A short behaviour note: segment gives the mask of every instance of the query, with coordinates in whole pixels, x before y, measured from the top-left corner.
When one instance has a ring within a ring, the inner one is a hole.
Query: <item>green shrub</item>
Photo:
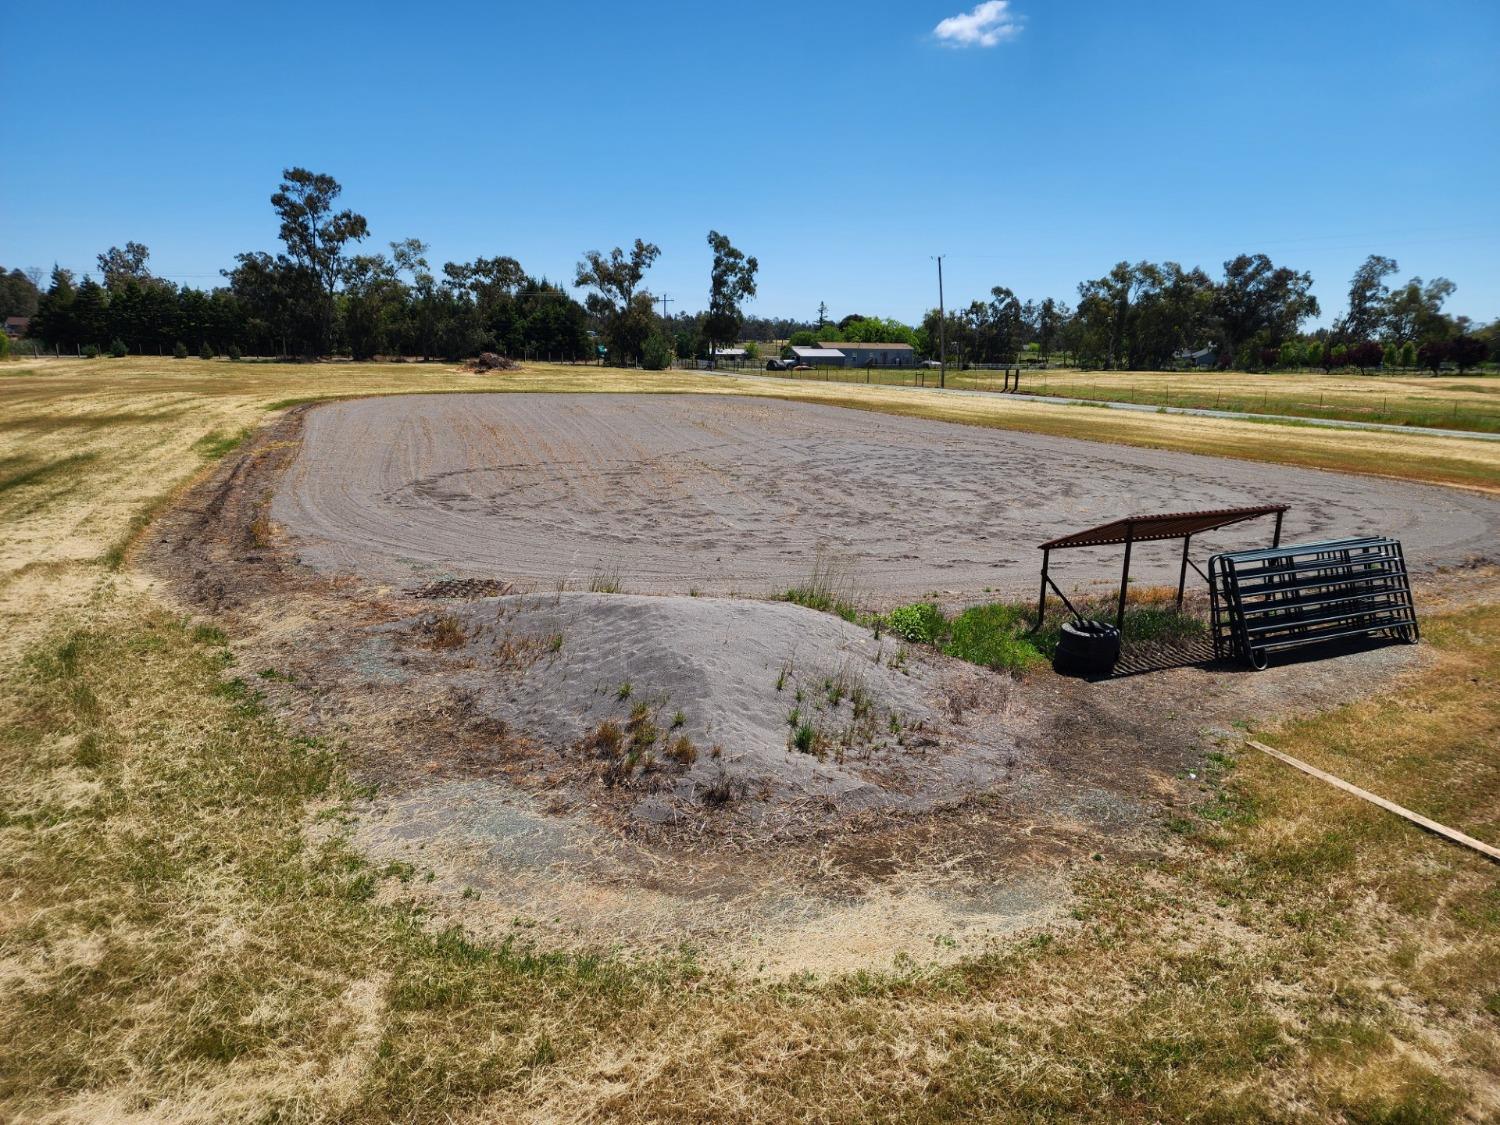
[[[668,369],[674,356],[673,342],[660,332],[655,332],[647,340],[642,351],[642,368],[656,371]]]
[[[242,352],[238,345],[231,344],[227,350],[226,354],[230,361],[239,361],[242,357]]]
[[[210,360],[215,357],[216,352],[208,342],[204,342],[201,347],[199,353],[199,358],[205,360]]]
[[[128,349],[123,340],[116,338],[111,342],[110,349],[110,355],[114,358],[124,358],[128,353]]]
[[[0,330],[0,359],[8,358],[11,349],[9,335]]]
[[[998,603],[973,607],[955,617],[949,625],[949,638],[943,650],[949,655],[998,671],[1020,672],[1044,661],[1046,657],[1028,633],[1030,625],[1028,608],[1017,604]]]
[[[183,342],[179,341],[174,345],[173,354],[173,359],[186,359],[189,353],[186,345]]]
[[[923,602],[899,607],[889,612],[885,618],[886,629],[910,642],[932,644],[944,635],[947,623],[940,609],[935,604]]]
[[[82,348],[81,353],[84,358],[90,359],[97,358],[100,354],[100,350],[98,346],[93,344],[88,344]]]

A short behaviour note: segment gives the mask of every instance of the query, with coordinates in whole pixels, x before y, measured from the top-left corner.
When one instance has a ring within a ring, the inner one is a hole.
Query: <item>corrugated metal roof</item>
[[[1122,544],[1129,540],[1134,542],[1173,539],[1209,531],[1261,516],[1286,512],[1290,507],[1284,503],[1233,508],[1186,512],[1127,516],[1086,530],[1059,537],[1039,545],[1039,549],[1051,549]]]
[[[813,348],[795,346],[790,349],[800,358],[846,358],[843,352],[831,347]]]
[[[904,343],[868,343],[820,341],[820,345],[825,348],[842,347],[859,350],[912,350],[912,346]]]

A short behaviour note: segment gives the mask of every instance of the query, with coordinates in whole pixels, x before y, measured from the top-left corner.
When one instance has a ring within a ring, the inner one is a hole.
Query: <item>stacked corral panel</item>
[[[1236,656],[1263,670],[1271,653],[1321,642],[1371,636],[1384,636],[1416,643],[1418,628],[1407,570],[1399,540],[1369,537],[1222,554],[1212,557],[1209,572],[1215,652],[1220,657]]]

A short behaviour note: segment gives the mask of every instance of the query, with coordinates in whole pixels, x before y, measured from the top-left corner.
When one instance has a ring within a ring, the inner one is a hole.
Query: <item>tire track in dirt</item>
[[[301,456],[276,495],[272,513],[308,565],[398,583],[444,575],[501,577],[535,590],[610,572],[634,592],[778,593],[806,578],[819,551],[846,563],[855,589],[878,602],[921,596],[979,597],[987,590],[1028,593],[1036,578],[1038,541],[1126,513],[1288,501],[1287,541],[1379,532],[1401,537],[1415,566],[1426,569],[1492,553],[1500,537],[1500,501],[1456,490],[1318,471],[989,429],[821,406],[731,397],[519,394],[414,396],[336,402],[311,412]],[[1110,581],[1118,572],[1118,551],[1071,552],[1062,575],[1069,581]],[[1176,583],[1176,549],[1155,545],[1136,552],[1133,573],[1138,583]],[[1200,552],[1256,544],[1267,531],[1252,526],[1203,537]]]

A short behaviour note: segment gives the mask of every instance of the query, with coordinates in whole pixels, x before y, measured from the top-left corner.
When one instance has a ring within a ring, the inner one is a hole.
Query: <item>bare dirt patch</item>
[[[399,890],[480,931],[506,932],[520,923],[591,943],[695,943],[732,962],[775,971],[951,956],[1066,911],[1068,871],[1097,854],[1154,854],[1171,845],[1162,825],[1197,795],[1204,757],[1242,721],[1315,709],[1388,685],[1422,663],[1422,649],[1374,647],[1323,665],[1282,665],[1260,675],[1223,667],[1189,667],[1095,685],[1040,672],[1022,681],[956,663],[796,605],[721,598],[572,592],[508,594],[429,572],[426,583],[389,584],[389,577],[421,571],[379,554],[372,574],[302,565],[307,539],[284,533],[272,502],[292,485],[314,492],[321,459],[302,447],[304,412],[294,411],[252,442],[158,526],[142,558],[190,603],[215,613],[236,636],[237,673],[305,734],[339,744],[359,774],[379,788],[352,831],[368,855],[421,873]],[[409,451],[397,441],[385,453],[400,461]],[[376,504],[369,519],[393,518]]]
[[[852,560],[851,579],[863,595],[886,602],[933,593],[957,599],[1032,589],[1038,564],[1037,542],[1131,512],[1214,508],[1276,500],[1292,504],[1284,534],[1288,542],[1376,532],[1401,537],[1415,566],[1432,567],[1491,552],[1500,536],[1500,499],[1436,487],[785,402],[725,396],[507,395],[368,399],[326,405],[309,416],[305,445],[271,507],[302,561],[321,571],[401,583],[453,576],[501,577],[524,589],[585,588],[601,575],[630,592],[780,594],[806,576],[813,553],[820,548]],[[1078,552],[1063,560],[1069,580],[1107,579],[1118,571],[1118,551]],[[1137,581],[1176,583],[1176,552],[1165,548],[1136,551]],[[1202,538],[1201,551],[1257,544],[1270,531],[1242,527]]]

